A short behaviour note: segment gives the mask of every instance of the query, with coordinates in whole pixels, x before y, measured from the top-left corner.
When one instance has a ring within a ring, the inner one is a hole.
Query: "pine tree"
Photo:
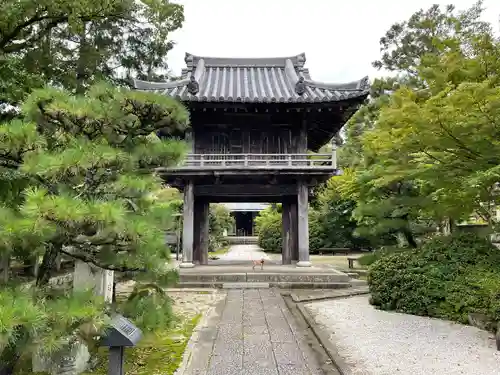
[[[103,268],[133,275],[135,279],[158,283],[171,280],[171,273],[166,266],[170,256],[164,242],[164,233],[173,223],[168,203],[159,200],[156,193],[162,188],[162,181],[154,173],[154,168],[169,166],[180,161],[187,147],[174,138],[183,133],[189,124],[189,117],[185,108],[173,99],[156,94],[132,91],[101,84],[92,87],[85,95],[75,96],[69,92],[52,88],[37,90],[28,99],[22,109],[22,119],[15,119],[0,126],[0,183],[12,187],[1,196],[0,219],[0,252],[12,255],[23,253],[27,256],[41,255],[43,259],[36,281],[28,294],[21,292],[27,286],[13,277],[11,284],[0,289],[2,308],[0,312],[0,357],[1,373],[10,374],[19,357],[32,347],[58,348],[85,323],[99,326],[106,311],[91,295],[56,294],[48,282],[59,254]]]

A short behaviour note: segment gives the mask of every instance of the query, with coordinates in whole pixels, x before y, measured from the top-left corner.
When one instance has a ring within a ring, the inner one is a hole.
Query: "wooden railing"
[[[296,168],[300,169],[304,168],[309,169],[337,169],[336,157],[335,153],[323,154],[297,154],[292,154],[188,154],[184,163],[176,168],[205,168],[209,169],[220,168],[224,168],[228,169],[235,168],[253,168],[257,169],[264,168]]]

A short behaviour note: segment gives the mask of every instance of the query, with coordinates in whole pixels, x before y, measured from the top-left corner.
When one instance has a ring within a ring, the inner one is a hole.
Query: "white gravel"
[[[380,311],[369,305],[367,295],[353,298],[308,303],[304,306],[314,318],[317,324],[323,327],[330,335],[330,339],[349,368],[345,375],[443,375],[491,375],[500,374],[500,353],[496,349],[493,335],[476,328],[430,318]]]

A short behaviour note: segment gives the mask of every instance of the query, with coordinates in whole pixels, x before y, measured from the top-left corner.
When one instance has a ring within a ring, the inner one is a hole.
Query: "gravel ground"
[[[330,340],[336,346],[340,356],[344,359],[349,370],[345,375],[443,375],[489,375],[500,374],[500,352],[496,351],[493,335],[473,327],[423,317],[380,311],[369,305],[367,296],[311,303],[304,305],[317,323],[330,333]]]
[[[186,319],[190,319],[198,314],[203,313],[210,307],[225,297],[225,292],[217,289],[208,289],[200,291],[185,289],[165,289],[167,294],[173,301],[173,309],[176,314]],[[133,281],[128,281],[117,284],[117,297],[127,296],[133,289],[135,282]]]

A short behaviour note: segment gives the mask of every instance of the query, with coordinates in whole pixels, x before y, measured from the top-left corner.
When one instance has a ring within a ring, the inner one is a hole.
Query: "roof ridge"
[[[303,81],[305,85],[315,88],[331,90],[354,91],[362,91],[369,90],[370,87],[369,82],[369,78],[370,77],[366,76],[361,79],[349,82],[343,83],[328,83],[320,81],[316,81],[305,77]]]
[[[303,68],[306,60],[305,52],[296,55],[281,57],[220,57],[200,56],[186,53],[185,57],[185,61],[188,69],[191,69],[197,65],[200,60],[204,61],[206,67],[281,67],[285,67],[286,60],[290,60],[296,68]]]

